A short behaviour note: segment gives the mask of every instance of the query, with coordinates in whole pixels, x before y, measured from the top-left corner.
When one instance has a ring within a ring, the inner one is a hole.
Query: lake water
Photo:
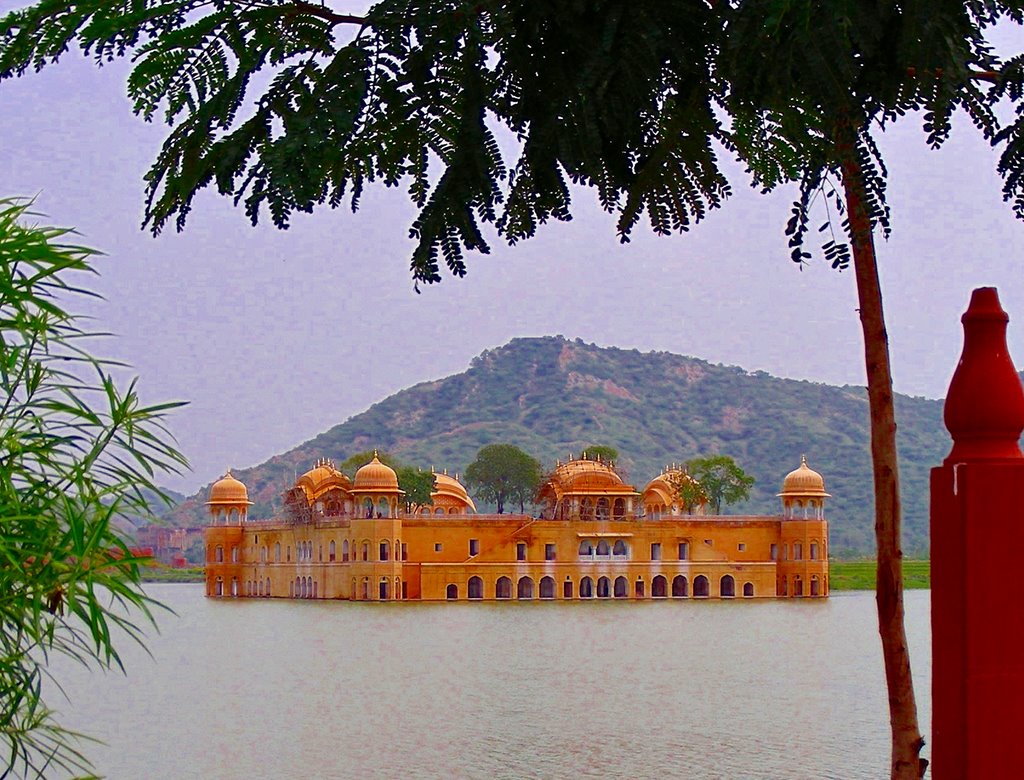
[[[887,777],[889,740],[885,689],[872,592],[839,593],[826,600],[803,601],[370,604],[272,600],[207,601],[200,585],[148,585],[149,592],[179,614],[160,618],[161,633],[150,638],[151,659],[140,649],[122,644],[128,675],[62,671],[72,702],[49,701],[63,712],[63,723],[103,739],[108,745],[87,748],[100,773],[114,780],[298,778],[832,778],[842,779]],[[922,727],[927,740],[930,726],[929,591],[907,592],[908,627]]]

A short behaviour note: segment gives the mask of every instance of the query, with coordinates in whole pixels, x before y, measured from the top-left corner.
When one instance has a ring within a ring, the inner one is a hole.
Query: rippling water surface
[[[113,780],[201,778],[700,778],[880,778],[888,775],[888,737],[885,689],[872,593],[839,594],[820,602],[735,602],[427,604],[205,600],[201,585],[153,585],[149,591],[179,614],[160,618],[161,633],[149,641],[153,657],[123,644],[128,675],[69,673],[71,704],[62,706],[65,722],[103,739],[108,746],[88,748],[100,772]],[[929,592],[907,592],[908,628],[923,731],[930,728]]]

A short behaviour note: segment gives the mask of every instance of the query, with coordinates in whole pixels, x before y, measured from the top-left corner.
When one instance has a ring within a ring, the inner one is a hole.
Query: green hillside
[[[783,379],[664,352],[652,353],[601,347],[555,337],[518,339],[475,358],[466,372],[403,390],[307,442],[256,467],[234,472],[248,485],[256,517],[267,515],[295,473],[308,469],[319,456],[341,461],[354,452],[377,447],[413,465],[445,467],[461,473],[481,446],[495,442],[514,443],[549,464],[594,443],[616,446],[628,479],[640,488],[667,463],[714,452],[732,455],[757,481],[749,503],[728,508],[731,513],[774,513],[781,481],[805,452],[810,465],[824,475],[832,498],[829,510],[833,553],[859,555],[873,550],[872,487],[868,446],[868,413],[865,389]],[[905,508],[905,552],[914,555],[927,554],[927,470],[941,461],[951,445],[941,421],[942,401],[896,396]],[[206,522],[201,503],[206,489],[171,512],[170,521],[193,526]]]

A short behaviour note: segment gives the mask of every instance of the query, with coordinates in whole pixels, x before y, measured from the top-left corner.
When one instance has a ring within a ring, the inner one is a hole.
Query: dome
[[[648,503],[657,498],[662,504],[671,505],[679,502],[679,488],[684,482],[697,483],[683,468],[673,466],[666,468],[646,485],[643,491],[643,500]]]
[[[325,459],[317,462],[314,468],[301,475],[296,481],[296,486],[303,488],[309,500],[314,500],[332,488],[339,488],[345,491],[349,490],[351,486],[349,478],[344,474],[337,470],[331,461]]]
[[[790,472],[783,481],[782,492],[778,495],[783,497],[793,495],[817,497],[831,497],[825,491],[824,479],[820,474],[807,466],[806,457],[802,456],[800,466],[795,470]]]
[[[435,504],[440,503],[457,503],[464,505],[475,512],[476,508],[474,503],[468,494],[464,486],[456,479],[445,473],[438,473],[433,473],[434,481],[434,489],[431,493],[431,498]],[[449,502],[443,502],[443,499],[449,499]]]
[[[229,469],[224,476],[213,484],[210,490],[209,499],[205,504],[209,505],[218,505],[253,504],[248,498],[246,486],[240,481],[233,477]]]
[[[381,462],[375,453],[371,462],[358,469],[352,487],[352,491],[368,492],[372,491],[399,492],[397,474],[392,468]]]

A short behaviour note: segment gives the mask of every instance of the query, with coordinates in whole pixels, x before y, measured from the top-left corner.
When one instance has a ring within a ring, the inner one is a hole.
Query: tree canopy
[[[480,449],[475,460],[465,470],[465,481],[479,499],[496,505],[498,514],[504,513],[506,501],[519,502],[521,512],[525,510],[525,504],[533,501],[543,476],[540,462],[514,445],[508,444],[489,444]]]
[[[688,474],[692,476],[698,486],[696,490],[685,480],[680,485],[680,497],[685,506],[687,501],[701,503],[705,500],[716,514],[721,513],[722,503],[731,504],[746,500],[755,481],[753,477],[747,475],[731,457],[723,455],[692,458],[686,464]]]
[[[303,0],[84,0],[47,0],[0,18],[0,78],[43,67],[78,46],[100,62],[125,55],[134,59],[127,89],[136,113],[149,120],[159,116],[172,127],[148,175],[145,222],[156,233],[170,223],[182,228],[198,192],[210,185],[242,206],[254,224],[265,209],[276,225],[286,228],[294,212],[346,203],[356,209],[367,183],[404,186],[419,212],[409,231],[418,240],[410,263],[416,282],[439,281],[441,261],[457,276],[466,273],[465,251],[489,252],[484,224],[511,243],[530,237],[544,221],[570,219],[571,183],[595,187],[624,241],[642,217],[657,234],[688,230],[732,192],[719,160],[722,150],[744,161],[758,188],[799,181],[800,192],[790,225],[794,260],[803,262],[810,204],[821,193],[843,209],[831,181],[840,175],[843,158],[855,157],[864,172],[866,211],[872,224],[888,230],[884,165],[874,140],[878,129],[907,112],[922,111],[927,143],[942,144],[958,108],[1003,151],[999,163],[1006,198],[1024,214],[1024,58],[999,61],[985,36],[996,20],[1023,21],[1017,0],[911,3],[787,0],[534,2],[467,2],[463,0],[382,0],[363,14]],[[842,232],[826,234],[825,255],[841,268],[850,258]],[[1001,126],[992,106],[1007,97],[1019,108],[1013,120]]]
[[[0,200],[0,519],[0,744],[6,768],[0,776],[49,776],[55,771],[77,775],[90,769],[77,735],[62,728],[43,699],[43,681],[51,655],[64,655],[86,665],[120,668],[116,642],[131,639],[141,642],[156,603],[142,591],[138,557],[112,523],[119,514],[155,521],[152,498],[170,501],[153,481],[158,473],[176,472],[187,464],[164,427],[164,415],[177,404],[141,405],[134,382],[121,391],[110,374],[112,365],[88,353],[89,335],[65,306],[86,291],[80,286],[81,274],[90,272],[90,250],[64,242],[69,230],[25,225],[36,218],[24,201]]]

